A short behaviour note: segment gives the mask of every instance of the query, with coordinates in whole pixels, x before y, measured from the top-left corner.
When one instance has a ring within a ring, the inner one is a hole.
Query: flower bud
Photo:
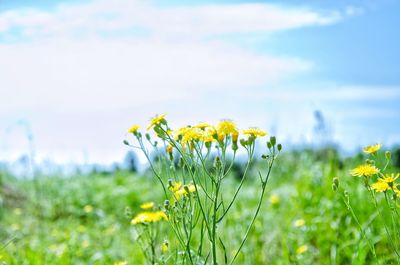
[[[270,148],[271,150],[272,146],[271,142],[267,142],[267,146],[269,150]]]
[[[166,210],[169,210],[170,206],[170,204],[169,200],[165,200],[164,202],[164,206]]]
[[[336,176],[334,179],[333,177],[332,187],[333,191],[336,191],[338,189],[339,185],[339,180]]]
[[[276,142],[276,137],[275,136],[271,136],[270,138],[270,142],[272,146],[275,146]]]
[[[269,157],[269,156],[264,154],[260,156],[262,157],[260,158],[264,159],[268,159]]]
[[[282,149],[282,144],[278,144],[277,147],[278,151],[280,152]]]
[[[214,165],[216,168],[220,168],[221,166],[221,162],[219,157],[217,156],[215,159]]]
[[[129,144],[128,140],[124,139],[123,142],[123,144],[128,145],[129,145]]]
[[[150,141],[151,138],[149,133],[146,133],[145,136],[148,141]]]
[[[385,158],[388,160],[392,159],[391,158],[391,152],[390,151],[386,151],[385,154]]]
[[[240,143],[243,147],[247,147],[245,146],[249,143],[244,139],[240,139]]]

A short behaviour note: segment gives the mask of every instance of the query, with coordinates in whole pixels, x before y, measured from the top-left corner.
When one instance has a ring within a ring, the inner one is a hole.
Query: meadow
[[[266,190],[266,197],[261,206],[260,212],[237,259],[235,264],[398,264],[399,260],[392,248],[390,240],[385,232],[385,221],[390,219],[385,213],[379,214],[368,198],[361,179],[350,175],[349,171],[364,161],[366,157],[361,154],[354,157],[344,158],[333,148],[303,149],[281,152],[277,166],[273,168]],[[106,173],[77,174],[69,177],[51,176],[37,176],[33,179],[19,179],[4,171],[0,173],[0,223],[0,261],[5,264],[149,264],[139,244],[137,229],[131,223],[132,218],[140,211],[140,205],[146,202],[153,202],[162,206],[164,200],[162,189],[150,171],[135,174],[124,169]],[[257,170],[266,171],[263,160],[258,157],[249,170],[249,175],[231,213],[222,225],[224,247],[228,249],[236,249],[257,201]],[[166,221],[158,223],[157,234],[159,238],[156,251],[165,256],[164,264],[174,264],[167,256],[180,255],[174,249],[173,233]],[[227,178],[223,196],[231,196],[240,180],[239,176],[243,166],[238,162]],[[357,222],[345,204],[344,198],[348,199],[356,216]],[[373,244],[377,258],[372,253],[369,242]],[[394,172],[400,169],[390,165],[388,169]],[[382,196],[376,196],[379,202],[386,199]],[[168,248],[163,249],[163,242],[168,242]],[[219,264],[225,264],[224,258],[220,257]],[[361,224],[362,230],[358,228],[357,221]]]

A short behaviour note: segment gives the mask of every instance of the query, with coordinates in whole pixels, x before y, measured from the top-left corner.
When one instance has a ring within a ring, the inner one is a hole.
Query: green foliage
[[[154,178],[120,171],[108,176],[94,174],[67,178],[59,177],[38,177],[36,185],[33,180],[18,180],[6,177],[0,187],[3,214],[0,220],[1,261],[11,264],[113,264],[124,260],[129,264],[145,264],[145,259],[137,243],[137,237],[130,222],[133,215],[139,212],[140,204],[147,201],[163,202],[163,191]],[[382,220],[366,198],[365,189],[359,179],[351,176],[348,171],[364,161],[359,158],[342,160],[335,151],[322,154],[311,150],[288,152],[280,157],[280,162],[283,166],[274,168],[267,192],[268,197],[274,194],[279,197],[279,202],[272,203],[267,199],[262,206],[261,212],[246,243],[238,257],[237,264],[375,264],[372,253],[338,192],[332,191],[332,179],[338,178],[340,188],[348,192],[353,209],[366,233],[374,245],[380,264],[396,264]],[[224,232],[222,239],[226,249],[236,249],[246,228],[242,223],[250,218],[258,198],[252,181],[259,181],[252,170],[251,177],[244,185],[231,214],[221,228]],[[172,234],[167,225],[162,224],[159,231],[163,239],[169,240],[170,249],[178,242],[170,241]],[[227,196],[231,195],[239,181],[232,175],[227,181]],[[301,254],[296,254],[302,245],[308,249]],[[304,220],[304,225],[296,225],[299,219]],[[262,169],[257,163],[254,167]]]

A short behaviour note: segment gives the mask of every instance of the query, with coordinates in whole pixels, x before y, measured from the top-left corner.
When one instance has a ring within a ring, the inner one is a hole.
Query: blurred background
[[[0,164],[17,172],[25,172],[27,165],[35,164],[44,171],[67,170],[92,165],[111,166],[126,160],[128,149],[121,143],[126,136],[126,130],[136,122],[145,128],[149,118],[158,113],[166,113],[170,124],[175,127],[200,122],[215,122],[229,117],[242,127],[257,126],[277,136],[286,147],[333,145],[339,147],[342,153],[350,154],[369,144],[380,143],[390,147],[400,143],[400,35],[397,28],[400,23],[400,1],[391,0],[309,1],[179,1],[95,0],[91,1],[53,0],[0,0]]]

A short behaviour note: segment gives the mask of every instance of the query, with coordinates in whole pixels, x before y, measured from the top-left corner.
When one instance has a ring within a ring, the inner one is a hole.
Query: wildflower
[[[374,166],[367,164],[363,165],[361,165],[356,168],[355,168],[350,172],[352,176],[360,176],[358,177],[364,176],[368,177],[369,176],[376,174],[380,172],[379,169]]]
[[[394,183],[395,181],[400,175],[399,173],[395,175],[394,173],[390,174],[386,174],[385,176],[378,178],[377,182],[371,185],[372,189],[376,190],[378,192],[384,192],[390,189],[393,189],[394,187]]]
[[[191,184],[190,184],[179,188],[179,189],[174,192],[175,197],[178,199],[185,195],[187,195],[196,191],[197,190],[195,185]]]
[[[161,114],[163,115],[156,115],[150,122],[149,127],[148,125],[147,130],[149,130],[153,127],[158,125],[162,123],[165,123],[166,120],[165,119],[166,114]]]
[[[296,254],[300,255],[304,253],[308,250],[308,246],[307,245],[303,245],[299,247],[296,249]]]
[[[231,121],[227,120],[224,120],[220,121],[216,128],[217,134],[218,134],[218,138],[221,142],[227,135],[232,135],[236,137],[238,136],[238,130],[236,126],[236,124]]]
[[[182,187],[182,182],[178,181],[180,182],[171,183],[169,189],[171,191],[175,193],[177,191]]]
[[[270,203],[273,205],[278,205],[280,202],[280,197],[278,195],[274,194],[272,195],[271,195],[270,199]]]
[[[154,202],[147,202],[142,204],[141,203],[140,208],[145,210],[150,209],[154,207]]]
[[[182,145],[185,146],[190,142],[192,141],[201,140],[203,136],[203,132],[195,128],[187,128],[189,129],[185,131],[182,138]]]
[[[384,192],[391,188],[389,187],[388,183],[385,182],[380,179],[377,182],[372,184],[371,187],[373,189],[378,192]]]
[[[377,144],[369,146],[368,146],[363,149],[364,153],[369,154],[375,154],[379,149],[380,151],[381,145],[382,144]]]
[[[120,262],[116,262],[112,265],[126,265],[129,263],[125,261],[118,261]]]
[[[132,219],[131,224],[135,225],[137,224],[148,223],[157,222],[163,220],[168,220],[168,218],[164,211],[157,211],[155,212],[144,212],[140,213]]]
[[[207,128],[212,127],[212,125],[207,123],[200,123],[192,127],[197,128],[203,130],[205,130]]]
[[[93,206],[89,205],[85,205],[87,206],[84,206],[84,212],[87,213],[91,213],[93,210]]]
[[[168,145],[166,149],[167,151],[167,153],[172,154],[173,150],[173,146],[172,145]]]
[[[136,125],[134,125],[128,129],[128,133],[136,133],[137,131],[140,127],[141,126],[134,124]]]
[[[305,225],[305,220],[303,219],[297,219],[296,221],[295,219],[294,226],[297,227],[301,227]]]
[[[164,241],[161,246],[160,249],[161,247],[161,252],[164,253],[166,253],[167,252],[169,248],[169,244],[167,240],[164,240]]]
[[[249,135],[255,137],[262,137],[267,135],[268,133],[257,128],[250,128],[246,130],[244,130],[241,132],[245,135]]]

